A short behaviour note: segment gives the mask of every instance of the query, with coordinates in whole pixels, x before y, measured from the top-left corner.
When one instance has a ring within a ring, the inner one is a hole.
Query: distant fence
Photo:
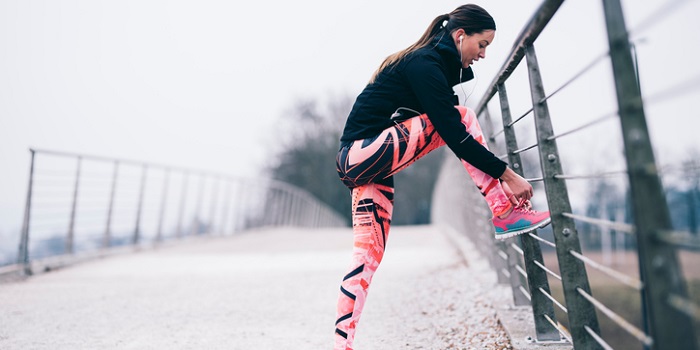
[[[35,264],[50,269],[52,264],[60,265],[69,260],[81,257],[99,255],[118,248],[146,247],[181,238],[208,235],[224,236],[258,227],[273,226],[343,226],[347,223],[341,216],[303,190],[281,182],[264,179],[242,179],[220,174],[191,169],[127,160],[32,149],[28,190],[17,264],[0,267],[0,274],[18,271],[30,275]]]
[[[679,260],[679,248],[700,250],[700,240],[696,234],[673,231],[666,199],[650,140],[634,56],[619,0],[602,0],[610,49],[549,95],[545,92],[534,47],[535,42],[562,4],[563,0],[545,0],[518,37],[508,58],[475,109],[493,150],[505,148],[506,154],[502,156],[516,172],[524,176],[521,154],[529,150],[537,150],[540,175],[527,179],[535,185],[543,186],[552,221],[548,231],[553,241],[535,232],[499,242],[494,239],[490,212],[475,189],[458,190],[465,182],[466,173],[452,157],[446,160],[434,193],[433,221],[449,225],[469,235],[484,251],[502,282],[511,285],[515,305],[531,305],[535,322],[534,337],[538,343],[556,342],[565,339],[577,349],[614,349],[605,336],[617,327],[627,334],[634,342],[617,343],[619,349],[697,350],[696,323],[700,315],[700,308],[690,298]],[[611,63],[618,110],[585,122],[571,130],[555,134],[547,102],[574,81],[582,77],[594,65],[608,58]],[[557,144],[559,139],[615,118],[619,120],[626,170],[579,175],[565,174]],[[607,212],[574,214],[566,182],[582,179],[599,179],[611,176],[627,180],[628,206],[611,218]],[[597,227],[603,237],[619,237],[618,241],[633,242],[638,256],[637,271],[631,275],[583,254],[577,224]],[[641,322],[627,319],[612,306],[602,301],[603,289],[599,294],[590,282],[587,268],[614,281],[616,290],[629,290],[627,303],[635,303],[641,314]],[[532,107],[522,115],[513,118],[506,88],[509,79],[525,57]],[[527,116],[533,116],[536,143],[525,146],[519,145],[515,125]],[[491,118],[488,106],[497,94],[502,123]],[[555,261],[544,262],[543,251],[553,252]],[[502,130],[493,130],[493,124],[503,125]],[[602,317],[608,326],[601,330]],[[565,320],[557,320],[557,315],[564,315]],[[551,292],[555,289],[560,291],[558,296]],[[632,222],[627,222],[626,209]]]

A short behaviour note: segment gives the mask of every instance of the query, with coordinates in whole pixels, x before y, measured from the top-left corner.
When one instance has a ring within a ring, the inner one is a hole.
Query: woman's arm
[[[533,195],[533,188],[529,182],[516,173],[510,168],[507,166],[505,172],[501,175],[500,179],[504,181],[507,186],[518,201],[525,201],[530,199]],[[511,194],[507,193],[509,191],[506,191],[507,196],[511,196]]]
[[[506,163],[496,157],[487,149],[472,137],[466,130],[459,112],[455,107],[453,99],[454,93],[447,80],[441,68],[441,59],[436,55],[423,55],[406,60],[404,74],[417,99],[438,133],[445,143],[458,157],[495,178],[499,178],[503,173],[506,167]]]

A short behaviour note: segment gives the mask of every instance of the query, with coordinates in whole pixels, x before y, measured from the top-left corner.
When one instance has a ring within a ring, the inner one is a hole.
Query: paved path
[[[250,350],[283,349],[300,350],[331,349],[339,283],[350,261],[351,231],[345,228],[314,230],[290,229],[261,230],[232,237],[210,239],[91,261],[17,282],[0,284],[0,349],[219,349]],[[504,349],[508,347],[508,339],[498,321],[493,308],[495,277],[478,257],[475,248],[468,245],[460,251],[451,236],[434,226],[393,227],[385,258],[374,279],[355,343],[357,350],[436,349]]]

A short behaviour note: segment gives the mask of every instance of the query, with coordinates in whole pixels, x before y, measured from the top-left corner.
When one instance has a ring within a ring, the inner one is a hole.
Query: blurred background
[[[464,2],[380,1],[327,2],[321,0],[237,2],[214,0],[196,1],[34,1],[2,0],[0,8],[0,265],[15,262],[28,183],[30,148],[44,149],[187,167],[254,181],[277,179],[304,188],[349,219],[351,197],[337,178],[334,161],[341,130],[355,97],[385,57],[415,42],[435,16],[451,11]],[[635,53],[645,110],[675,229],[698,233],[700,190],[700,144],[696,135],[700,125],[695,104],[700,93],[700,69],[695,62],[700,52],[700,3],[695,0],[628,0],[622,2]],[[535,44],[546,89],[557,87],[590,63],[587,74],[549,103],[555,130],[566,130],[617,109],[608,61],[596,60],[608,50],[601,1],[567,0]],[[477,1],[496,19],[497,34],[484,59],[475,64],[476,79],[455,89],[463,104],[474,108],[506,59],[519,32],[541,2],[535,1]],[[596,125],[594,131],[564,139],[559,145],[568,173],[603,173],[625,170],[618,123]],[[440,165],[448,155],[440,149],[396,176],[395,224],[424,224],[430,221],[431,195]],[[626,184],[615,179],[601,178],[569,185],[574,212],[629,221]],[[633,274],[637,268],[631,239],[583,224],[582,246],[598,259]],[[519,67],[508,82],[511,107],[517,115],[531,107],[526,69]],[[539,166],[535,154],[525,154],[527,174]],[[691,292],[697,297],[700,276],[689,276]],[[520,140],[524,145],[535,141],[531,123],[521,127],[533,138]],[[693,267],[696,257],[681,255],[684,265]],[[639,303],[625,295],[614,296],[623,302]],[[111,168],[85,170],[110,175]],[[59,165],[72,174],[75,165]],[[138,170],[131,169],[134,180],[140,176]],[[545,207],[543,195],[535,206]],[[130,191],[138,192],[136,179]],[[498,120],[498,107],[491,108]]]
[[[333,161],[338,137],[351,104],[379,63],[388,55],[415,42],[435,16],[452,10],[463,2],[363,1],[339,4],[320,1],[234,3],[225,1],[7,1],[0,2],[0,203],[0,233],[3,251],[15,251],[26,194],[30,147],[191,167],[247,178],[274,177],[304,187],[343,213],[348,213],[347,192],[336,179]],[[695,135],[698,123],[692,97],[697,95],[699,69],[693,62],[699,51],[700,26],[693,17],[698,11],[698,1],[623,1],[626,18],[637,49],[642,91],[647,95],[665,93],[660,102],[646,108],[659,163],[672,165],[697,164],[699,151]],[[607,49],[600,2],[567,1],[537,43],[546,86],[555,86]],[[517,34],[541,2],[537,1],[502,2],[480,1],[497,21],[497,37],[487,51],[486,59],[474,64],[477,79],[456,90],[465,105],[474,107],[505,59]],[[427,223],[433,182],[440,151],[399,175],[405,179],[397,182],[396,224]],[[556,102],[569,109],[576,105],[580,114],[594,114],[614,108],[614,96],[600,87],[610,85],[608,64],[601,64]],[[611,161],[621,158],[620,145],[587,136],[569,141],[577,145],[566,152],[578,160],[570,166],[603,171]],[[675,173],[667,178],[673,201],[696,201],[698,178]],[[530,104],[527,93],[514,93],[510,96],[513,107]],[[556,128],[564,129],[581,118],[574,114],[557,119]],[[595,196],[595,190],[587,186],[571,189],[577,197]],[[678,210],[687,225],[696,225],[695,211]],[[514,75],[526,84],[525,69],[519,69]],[[549,106],[556,114],[557,104]]]
[[[335,152],[338,137],[351,103],[384,57],[415,42],[435,16],[450,11],[462,3],[453,1],[437,3],[395,1],[338,3],[314,0],[297,2],[161,1],[10,1],[0,1],[0,199],[0,254],[15,255],[28,183],[29,147],[197,168],[246,178],[277,177],[305,186],[315,182],[322,187],[310,190],[315,194],[332,193],[322,199],[349,207],[349,202],[336,199],[347,194],[335,175],[333,158],[306,157],[321,162],[311,167],[292,157],[296,149],[328,155]],[[534,1],[508,6],[482,3],[496,19],[499,27],[497,40],[488,51],[488,59],[476,66],[481,82],[475,87],[475,97],[497,70],[518,31],[539,3]],[[429,181],[425,181],[425,193],[420,194],[421,222],[427,220]]]

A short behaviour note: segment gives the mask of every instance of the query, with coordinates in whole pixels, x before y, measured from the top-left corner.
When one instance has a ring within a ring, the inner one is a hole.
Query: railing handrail
[[[38,153],[67,157],[77,157],[92,160],[106,162],[118,162],[121,164],[128,164],[138,166],[147,166],[150,168],[155,168],[175,170],[185,172],[210,176],[218,176],[238,180],[246,180],[246,178],[241,176],[236,176],[220,172],[189,167],[177,165],[172,165],[154,162],[150,162],[124,158],[103,156],[91,154],[63,151],[52,150],[30,147],[30,151]]]
[[[149,168],[159,168],[165,170],[170,170],[179,171],[187,173],[215,177],[232,180],[243,181],[247,181],[260,180],[242,176],[232,175],[218,171],[208,170],[190,167],[153,162],[143,161],[131,159],[115,157],[101,156],[92,154],[52,150],[30,147],[29,150],[38,153],[60,156],[86,159],[105,162],[118,162],[121,164],[128,164],[138,166],[145,166]],[[303,189],[295,185],[274,179],[262,179],[265,181],[287,190],[294,191],[301,195],[313,198],[313,196]]]
[[[498,85],[502,84],[507,80],[517,67],[525,56],[525,48],[533,43],[555,14],[565,0],[545,0],[534,13],[516,39],[512,48],[500,70],[496,74],[493,80],[475,109],[475,113],[479,116],[488,103],[498,90]]]

